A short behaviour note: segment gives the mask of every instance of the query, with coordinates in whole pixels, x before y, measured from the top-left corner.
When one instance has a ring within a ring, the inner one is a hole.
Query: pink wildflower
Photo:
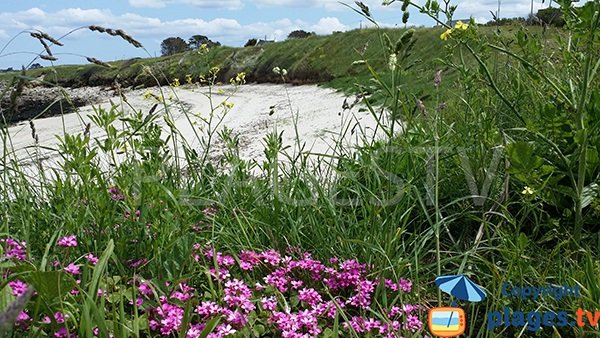
[[[422,323],[419,318],[415,315],[409,315],[406,317],[406,321],[405,328],[413,332],[417,332],[416,331],[421,329],[423,324]]]
[[[317,291],[312,288],[303,288],[303,289],[299,291],[298,296],[299,301],[306,302],[308,305],[313,306],[322,301],[320,294]]]
[[[75,263],[71,263],[66,267],[63,269],[70,274],[77,275],[81,273],[79,268],[80,267],[74,264]]]
[[[194,289],[190,287],[185,283],[181,283],[180,282],[179,287],[180,290],[177,290],[173,291],[170,298],[178,299],[179,300],[183,302],[184,302],[193,297],[194,295],[193,293]]]
[[[2,242],[6,243],[6,257],[15,259],[21,261],[26,261],[26,242],[18,242],[10,237],[5,239],[0,239],[0,243]]]
[[[142,295],[147,296],[152,294],[152,290],[149,283],[145,281],[141,283],[138,288],[139,291]]]
[[[199,338],[201,334],[205,327],[205,324],[191,324],[186,333],[186,338]]]
[[[28,285],[22,281],[17,279],[18,280],[10,281],[8,284],[12,291],[12,294],[17,297],[22,295],[26,292]]]
[[[98,258],[91,253],[88,253],[88,254],[84,256],[89,263],[93,265],[96,265],[98,262]]]
[[[407,279],[401,278],[399,282],[400,289],[406,293],[410,293],[412,289],[412,283],[411,281]]]
[[[217,304],[215,302],[209,301],[203,301],[200,305],[196,307],[195,312],[201,315],[202,316],[213,316],[221,313],[222,308]]]
[[[240,263],[239,264],[241,269],[245,271],[252,271],[254,267],[260,264],[260,260],[261,256],[257,253],[252,251],[241,251],[240,255],[239,256]]]
[[[272,296],[268,298],[264,297],[261,298],[261,303],[264,310],[273,311],[276,309],[277,305],[277,301],[275,296]]]
[[[276,251],[271,249],[271,250],[264,251],[261,255],[263,260],[267,263],[271,264],[272,266],[276,266],[280,263],[281,259],[281,255],[277,252]]]
[[[240,307],[244,310],[248,312],[254,310],[255,308],[254,304],[250,300],[251,294],[252,292],[248,286],[244,282],[237,279],[233,279],[225,283],[225,290],[224,288],[225,295],[223,299],[230,307]]]
[[[57,244],[62,247],[76,247],[78,244],[77,240],[75,235],[68,235],[58,240]]]

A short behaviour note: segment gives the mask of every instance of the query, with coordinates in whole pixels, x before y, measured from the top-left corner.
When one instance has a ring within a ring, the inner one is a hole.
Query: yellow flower
[[[232,109],[234,107],[234,103],[232,102],[227,101],[223,101],[222,104],[225,108],[230,109]]]
[[[213,66],[209,71],[211,75],[215,76],[219,73],[220,69],[218,66]]]
[[[177,78],[176,77],[173,81],[172,85],[175,87],[179,87],[180,85],[179,79]]]
[[[246,74],[245,72],[241,72],[237,74],[235,78],[231,78],[230,80],[230,84],[235,85],[240,85],[245,84],[246,80],[245,79]]]
[[[144,96],[143,94],[144,99],[149,99],[152,95],[153,94],[149,91],[151,90],[147,90],[144,94]]]
[[[468,24],[461,22],[463,21],[458,21],[455,26],[455,29],[460,29],[464,30],[468,29]]]
[[[237,74],[236,79],[236,83],[240,84],[244,84],[246,82],[245,77],[246,77],[246,73],[245,72],[241,72]]]
[[[200,54],[207,54],[209,51],[208,45],[207,44],[203,44],[199,47],[198,52]]]
[[[186,77],[186,83],[188,84],[192,84],[192,76],[191,74],[187,74]]]
[[[442,40],[447,41],[450,36],[452,32],[452,30],[451,29],[447,29],[445,32],[440,35],[440,37]]]
[[[533,195],[535,192],[535,190],[527,186],[525,186],[523,191],[521,193],[524,195]]]

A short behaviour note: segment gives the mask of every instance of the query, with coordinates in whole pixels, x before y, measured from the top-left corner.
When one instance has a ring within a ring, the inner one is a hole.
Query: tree
[[[564,26],[565,22],[560,8],[554,8],[551,7],[547,8],[538,10],[536,17],[537,16],[544,24],[560,27]]]
[[[257,42],[258,42],[257,39],[253,38],[252,38],[248,40],[244,46],[245,47],[256,46]]]
[[[43,67],[38,63],[36,63],[32,64],[29,68],[30,69],[38,69]]]
[[[210,40],[207,36],[201,35],[193,35],[192,37],[188,39],[188,45],[190,49],[196,49],[200,48],[201,45],[206,44],[209,48],[222,45],[221,44],[221,43],[217,41],[217,42]]]
[[[162,41],[161,46],[161,52],[163,56],[172,55],[178,53],[183,52],[189,49],[187,43],[182,38],[178,37],[170,37]]]
[[[289,33],[288,38],[288,39],[301,38],[306,38],[317,34],[313,32],[307,32],[303,30],[296,30]]]

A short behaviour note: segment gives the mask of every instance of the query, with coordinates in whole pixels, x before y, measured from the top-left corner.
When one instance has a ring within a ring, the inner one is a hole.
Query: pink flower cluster
[[[385,337],[401,337],[403,333],[420,331],[423,325],[418,316],[423,307],[414,305],[393,306],[376,319],[365,315],[373,312],[371,306],[376,288],[380,288],[389,293],[399,292],[410,293],[413,286],[410,281],[402,278],[397,282],[387,279],[369,277],[367,266],[354,260],[329,259],[328,265],[314,258],[308,253],[302,253],[298,259],[283,255],[273,249],[260,252],[242,251],[236,259],[203,245],[195,245],[193,256],[197,262],[206,267],[215,282],[222,283],[223,294],[219,300],[203,300],[195,309],[197,323],[192,322],[187,329],[188,337],[195,337],[202,324],[218,316],[224,321],[209,337],[221,337],[240,331],[248,324],[251,313],[255,312],[260,318],[266,315],[267,323],[276,336],[295,338],[316,337],[332,324],[341,309],[349,320],[341,325],[345,330]],[[156,309],[153,330],[162,332],[174,332],[178,327],[181,306],[161,298],[160,312]],[[261,281],[253,285],[234,275],[250,272],[255,276],[263,276]],[[390,294],[387,299],[394,299],[394,295]],[[281,296],[287,299],[280,303]],[[139,292],[144,293],[141,284]],[[168,321],[165,316],[173,316]],[[193,297],[184,297],[187,301]]]
[[[109,194],[111,194],[111,199],[114,200],[124,200],[125,197],[118,187],[114,186],[113,186],[108,189]]]
[[[378,277],[373,274],[370,267],[353,259],[344,260],[334,257],[325,262],[316,259],[309,253],[295,249],[281,253],[275,250],[255,251],[244,250],[236,256],[225,254],[205,245],[195,244],[193,248],[192,257],[199,269],[209,273],[192,276],[189,280],[179,280],[175,282],[143,279],[138,274],[147,261],[146,257],[130,264],[139,268],[131,284],[137,288],[137,296],[129,301],[130,306],[145,314],[151,335],[178,336],[183,333],[189,338],[198,338],[211,320],[218,318],[219,322],[207,338],[219,338],[234,335],[244,335],[259,324],[266,330],[263,335],[289,338],[302,338],[317,337],[340,321],[341,336],[364,335],[375,337],[395,338],[409,336],[423,331],[423,324],[419,316],[427,309],[418,305],[397,303],[398,299],[409,299],[413,286],[410,280],[402,278],[395,280]],[[78,278],[98,263],[98,258],[90,252],[74,260],[70,256],[63,262],[56,261],[54,266]],[[30,318],[28,311],[24,310],[19,315],[16,326],[23,330],[34,324],[63,324],[69,317],[60,313],[42,318]],[[25,243],[9,239],[1,239],[6,246],[5,256],[21,260],[25,258]],[[7,283],[14,296],[22,295],[27,289],[27,285],[23,280],[15,279]],[[77,337],[60,325],[48,329],[47,335],[57,337]],[[64,248],[78,247],[76,235],[69,235],[59,239],[57,245]],[[384,294],[390,303],[388,308],[382,308],[376,297]],[[98,297],[109,297],[112,291],[108,288],[98,290]],[[80,297],[80,287],[70,291],[70,297]],[[186,308],[193,304],[192,311],[184,319]],[[215,285],[211,293],[206,293],[206,285]],[[211,279],[209,283],[197,280],[203,277]]]
[[[6,238],[4,239],[0,239],[0,243],[5,243],[6,247],[5,252],[6,257],[15,259],[20,261],[24,261],[27,259],[26,248],[26,242],[19,242],[11,238]]]
[[[75,235],[69,235],[62,238],[60,238],[57,242],[57,244],[62,247],[76,247],[78,244],[77,240]]]

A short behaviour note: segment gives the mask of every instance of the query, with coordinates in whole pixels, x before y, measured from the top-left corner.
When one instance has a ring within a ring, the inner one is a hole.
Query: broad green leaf
[[[205,327],[201,333],[199,337],[200,338],[205,338],[215,329],[218,324],[220,320],[220,317],[216,317],[207,322],[207,323]]]
[[[34,286],[39,295],[47,301],[51,301],[66,294],[77,286],[72,277],[63,271],[36,271],[29,273],[25,279],[28,283]]]

